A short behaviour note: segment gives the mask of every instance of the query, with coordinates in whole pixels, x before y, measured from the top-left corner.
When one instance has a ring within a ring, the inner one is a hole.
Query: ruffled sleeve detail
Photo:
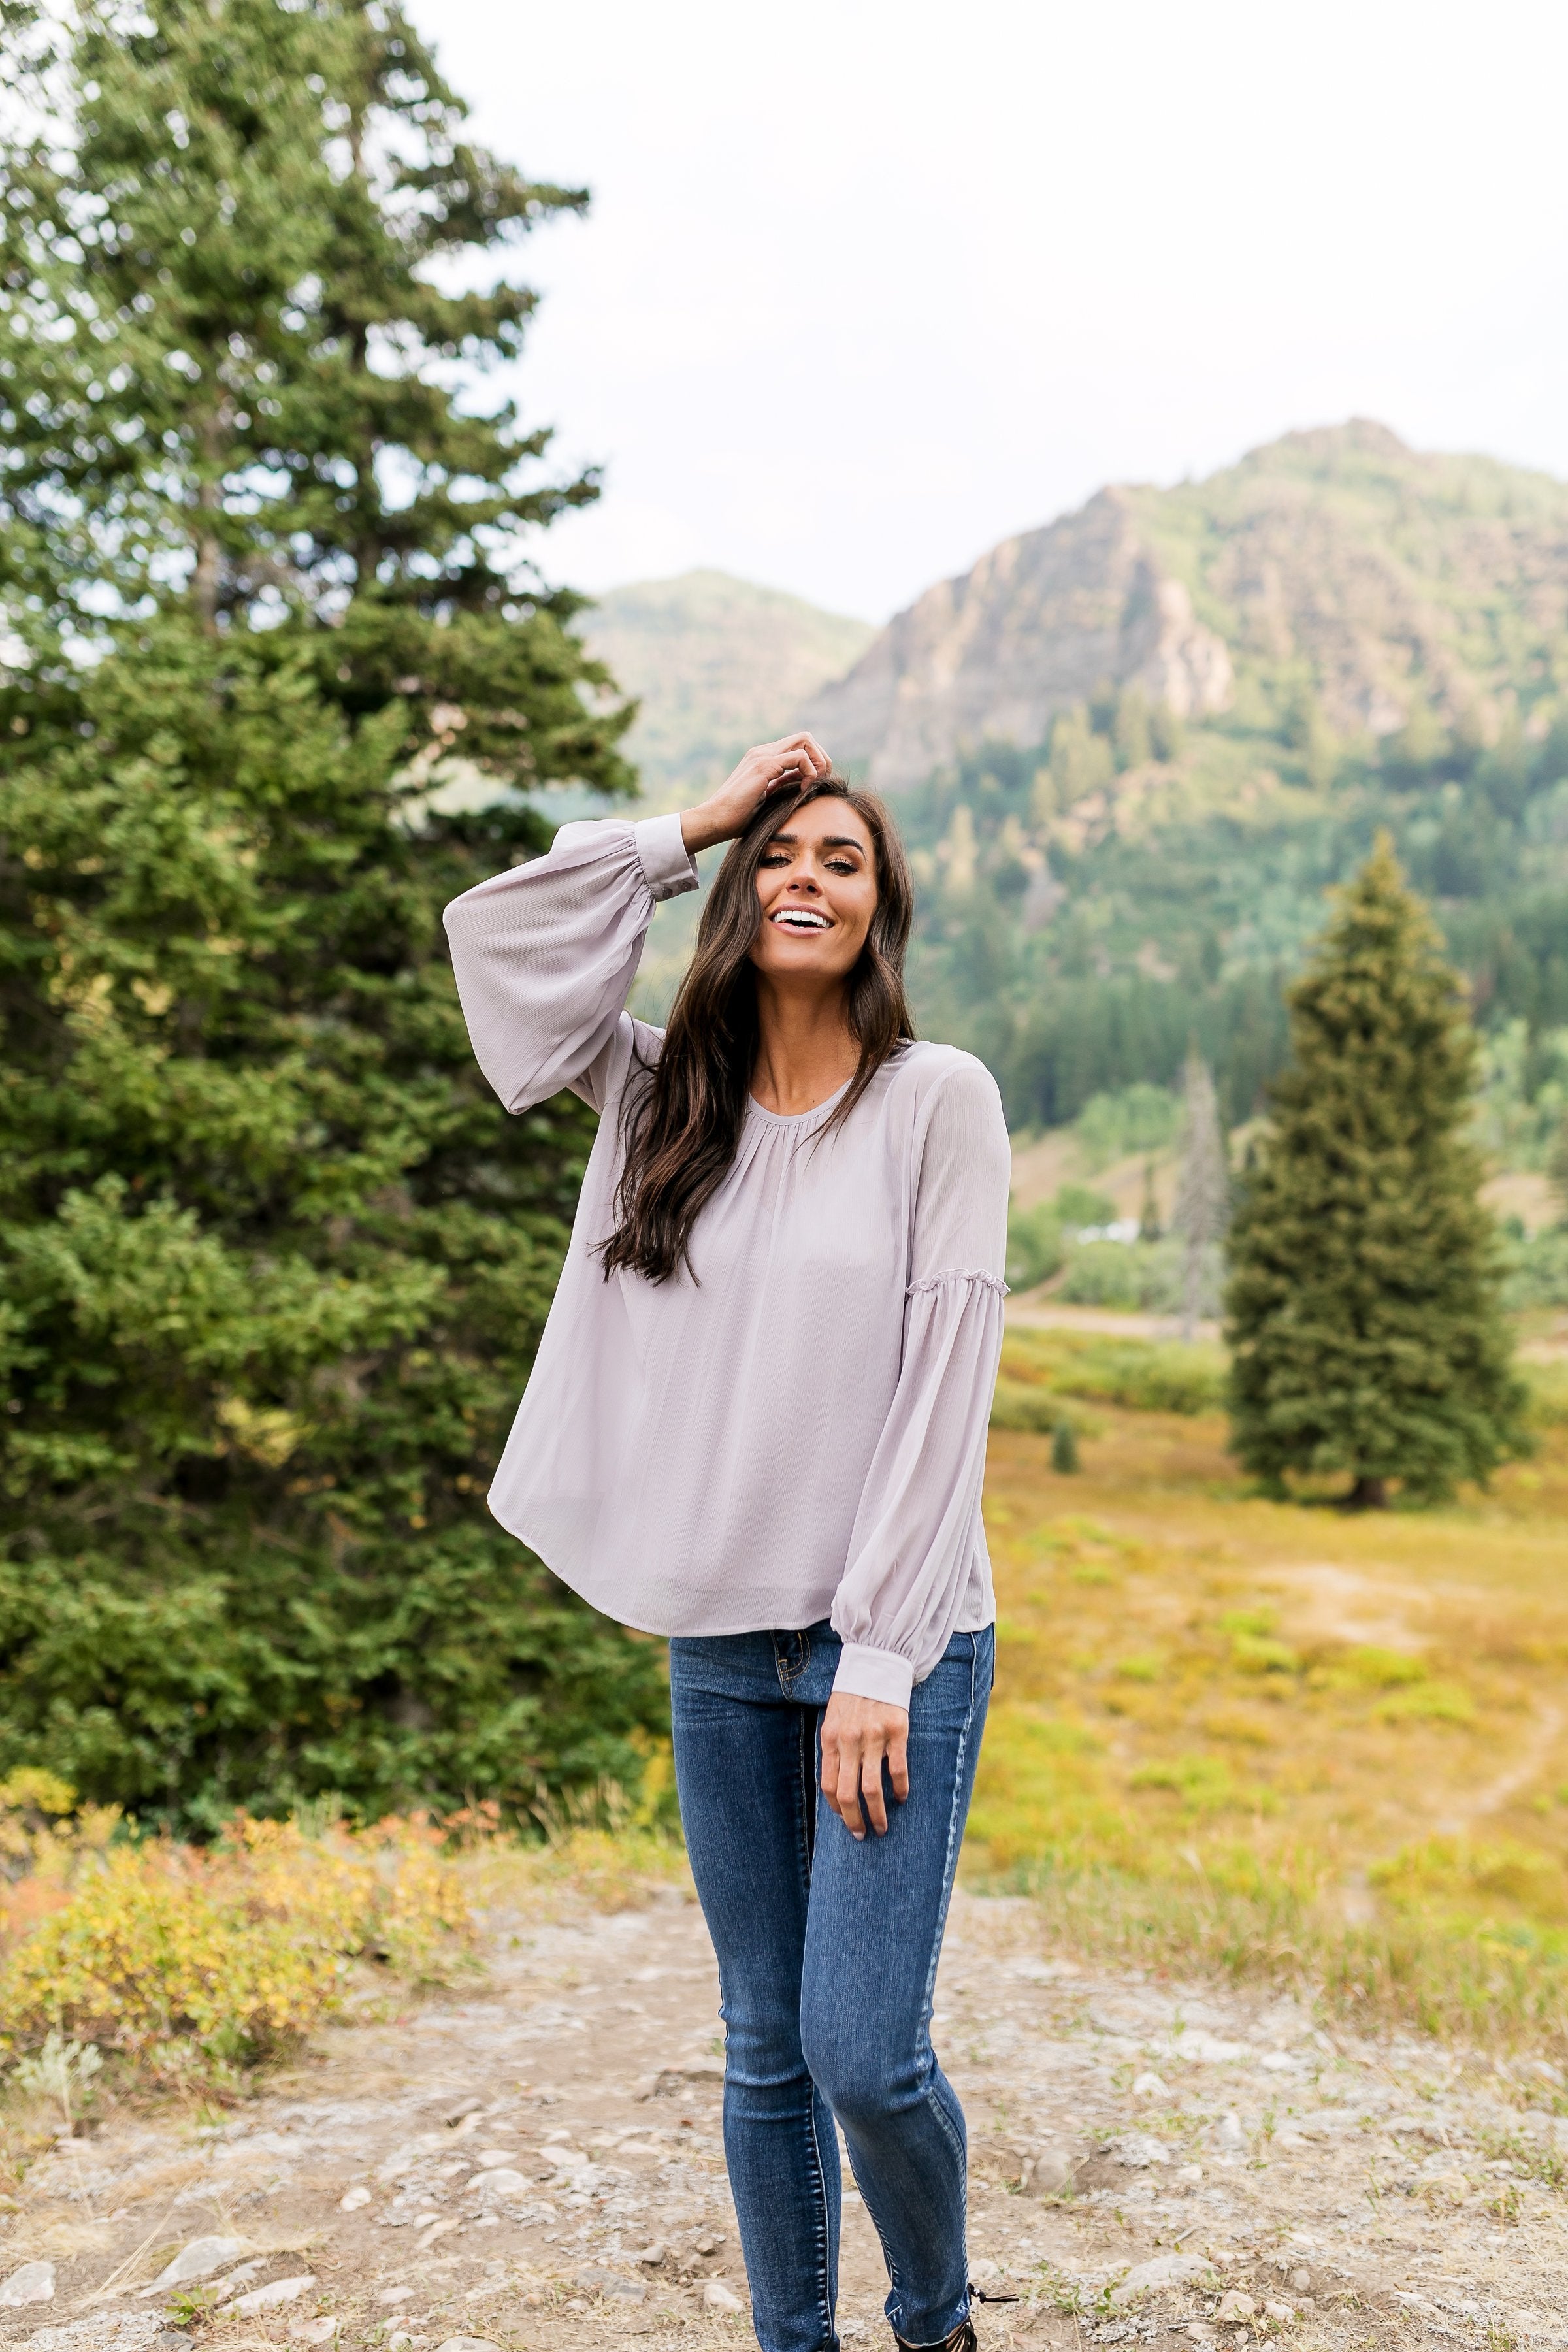
[[[508,1111],[520,1112],[570,1086],[599,1110],[604,1108],[617,1045],[629,1048],[632,1025],[624,1010],[656,902],[697,886],[697,875],[676,814],[632,824],[605,821],[563,825],[548,855],[495,877],[453,900],[444,912],[456,979],[477,1060]]]
[[[996,1085],[981,1066],[965,1058],[939,1089],[922,1136],[899,1382],[863,1486],[846,1565],[830,1616],[844,1645],[835,1689],[908,1707],[911,1687],[931,1671],[947,1647],[969,1587],[977,1548],[984,1561],[980,1511],[987,1428],[1003,1335],[1006,1208],[1012,1160]]]
[[[948,1283],[963,1283],[978,1285],[992,1288],[1004,1297],[1009,1295],[1009,1286],[1001,1276],[973,1268],[963,1268],[923,1277],[907,1286],[906,1297],[912,1297],[921,1292],[936,1289]]]

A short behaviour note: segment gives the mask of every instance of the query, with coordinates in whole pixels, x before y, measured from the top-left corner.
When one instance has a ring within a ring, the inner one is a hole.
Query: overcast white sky
[[[1217,467],[1289,426],[1374,415],[1419,446],[1479,448],[1568,476],[1568,197],[1563,173],[1568,10],[1560,0],[439,0],[413,2],[484,139],[533,173],[591,186],[593,211],[533,239],[524,273],[547,295],[521,383],[531,415],[557,423],[563,455],[605,467],[601,505],[554,528],[540,550],[550,574],[592,589],[710,563],[878,620],[1003,537],[1077,504],[1107,478],[1169,480]]]

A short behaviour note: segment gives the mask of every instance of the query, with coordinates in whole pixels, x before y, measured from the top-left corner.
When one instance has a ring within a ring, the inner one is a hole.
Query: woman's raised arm
[[[448,904],[444,918],[461,1003],[479,1065],[509,1112],[521,1112],[568,1086],[601,1110],[618,1028],[630,1021],[624,1010],[656,902],[696,887],[698,876],[676,814],[629,824],[616,819],[563,825],[548,855],[492,877]]]

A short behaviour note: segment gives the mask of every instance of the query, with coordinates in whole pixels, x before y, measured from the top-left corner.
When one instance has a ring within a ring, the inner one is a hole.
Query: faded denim
[[[836,2116],[889,2267],[888,2321],[906,2343],[937,2345],[967,2315],[966,2136],[962,2108],[932,2051],[929,2032],[936,1967],[994,1673],[994,1630],[954,1634],[934,1670],[911,1692],[909,1798],[901,1807],[888,1797],[889,1833],[858,1843],[819,1795],[818,1733],[841,1643],[826,1621],[805,1631],[674,1639],[669,1647],[675,1763],[684,1827],[696,1884],[718,1958],[726,2039],[723,2138],[762,2352],[834,2352],[840,2205]]]

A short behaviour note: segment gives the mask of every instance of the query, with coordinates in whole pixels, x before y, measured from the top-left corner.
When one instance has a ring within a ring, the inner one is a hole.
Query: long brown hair
[[[860,1050],[855,1076],[820,1135],[846,1120],[885,1061],[914,1034],[901,977],[913,910],[913,886],[905,853],[890,815],[880,800],[832,775],[806,786],[776,791],[763,801],[727,853],[702,910],[694,956],[670,1013],[661,1055],[644,1083],[632,1074],[622,1103],[624,1163],[616,1196],[617,1229],[603,1249],[605,1273],[630,1269],[658,1284],[690,1264],[689,1244],[694,1223],[731,1166],[740,1139],[760,1042],[754,972],[750,958],[763,921],[755,878],[762,856],[774,835],[800,808],[823,796],[841,798],[865,822],[874,847],[878,899],[864,948],[845,981],[847,1024]]]

